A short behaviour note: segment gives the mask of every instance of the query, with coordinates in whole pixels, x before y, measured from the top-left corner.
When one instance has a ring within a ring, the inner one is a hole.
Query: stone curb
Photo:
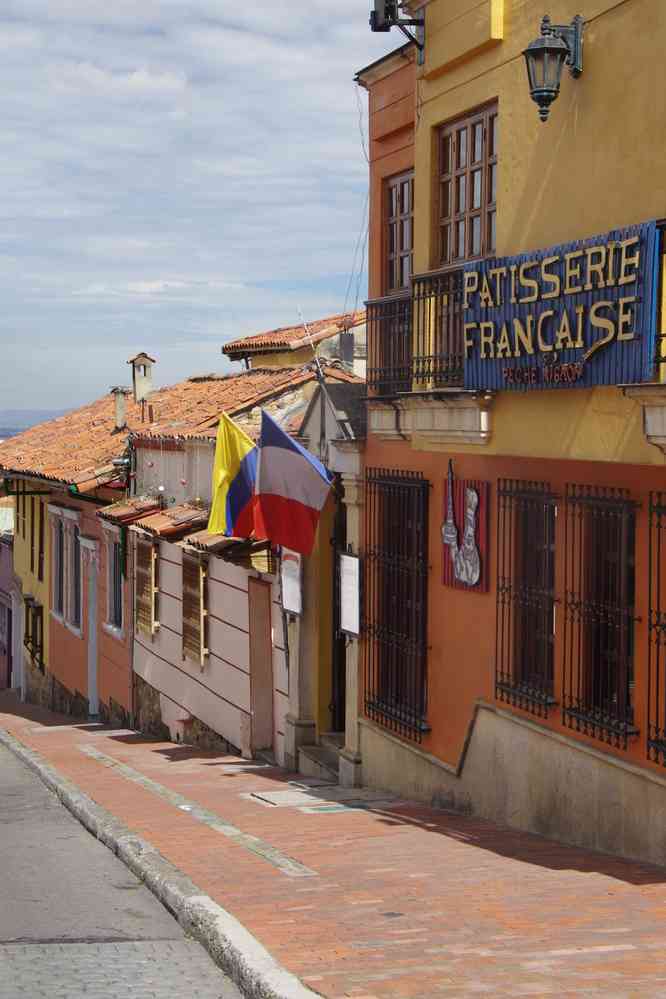
[[[193,882],[146,841],[136,835],[104,808],[97,804],[43,760],[39,753],[27,747],[1,727],[0,742],[31,769],[85,828],[120,858],[173,915],[186,932],[201,943],[218,966],[231,977],[248,999],[317,999],[320,995],[304,986],[298,978],[278,964],[266,949],[236,918],[199,890]]]

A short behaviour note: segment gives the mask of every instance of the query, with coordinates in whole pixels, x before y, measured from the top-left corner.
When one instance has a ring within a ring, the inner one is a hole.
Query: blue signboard
[[[583,387],[641,382],[652,379],[655,357],[658,275],[660,240],[655,221],[613,231],[601,236],[512,257],[467,264],[463,272],[464,387],[469,389],[520,390]]]

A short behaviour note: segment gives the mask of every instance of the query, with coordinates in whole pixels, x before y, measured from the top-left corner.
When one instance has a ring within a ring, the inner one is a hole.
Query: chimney
[[[127,415],[126,398],[129,393],[128,389],[121,387],[115,387],[110,390],[115,398],[115,429],[118,431],[125,429],[127,426]]]
[[[152,365],[156,363],[155,359],[151,357],[144,352],[141,352],[127,362],[133,366],[132,379],[134,399],[136,403],[143,402],[153,392],[152,375]]]

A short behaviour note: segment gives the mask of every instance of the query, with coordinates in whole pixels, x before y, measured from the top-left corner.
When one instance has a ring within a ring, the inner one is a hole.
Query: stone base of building
[[[68,689],[50,672],[41,670],[26,657],[24,664],[26,694],[25,698],[28,702],[40,705],[52,711],[70,716],[74,718],[87,720],[89,713],[88,699],[77,691],[72,692]]]
[[[121,705],[111,697],[108,705],[101,701],[99,703],[99,720],[105,724],[120,728],[128,728],[132,727],[131,718],[130,713]]]
[[[569,844],[666,867],[666,779],[562,735],[540,728],[537,724],[489,704],[479,702],[461,767],[448,766],[415,746],[408,745],[366,720],[359,721],[363,784],[492,821],[500,825],[540,834]]]
[[[134,679],[134,712],[133,723],[135,728],[144,734],[166,741],[173,741],[224,754],[241,755],[239,750],[199,719],[179,712],[178,718],[172,709],[177,707],[136,673]]]
[[[316,725],[313,719],[299,719],[288,713],[285,717],[285,767],[290,770],[299,771],[299,751],[301,747],[316,743]]]

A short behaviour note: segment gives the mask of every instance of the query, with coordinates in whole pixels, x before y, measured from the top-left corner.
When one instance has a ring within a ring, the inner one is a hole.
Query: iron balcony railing
[[[368,388],[375,396],[390,396],[412,392],[426,392],[463,386],[462,269],[435,272],[414,276],[409,293],[368,301]]]

